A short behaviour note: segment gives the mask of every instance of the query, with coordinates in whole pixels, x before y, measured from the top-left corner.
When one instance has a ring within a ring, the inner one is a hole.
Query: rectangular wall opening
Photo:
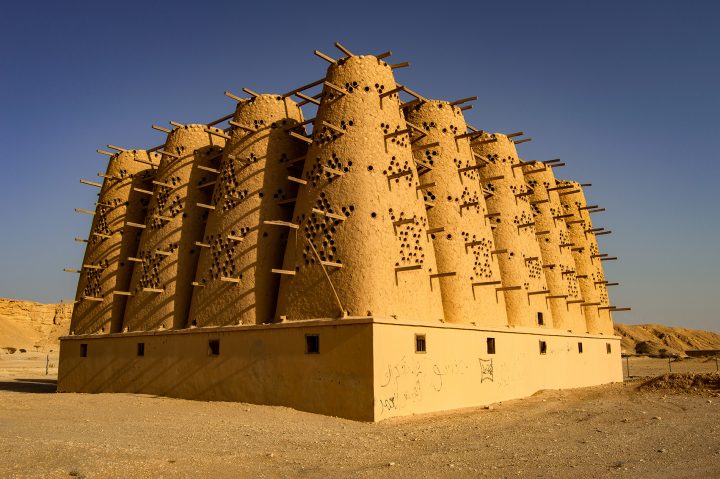
[[[583,344],[582,342],[578,342],[578,353],[583,353]]]
[[[538,312],[537,315],[537,321],[538,325],[544,325],[544,319],[543,314],[542,312]]]
[[[415,337],[415,352],[418,353],[425,353],[426,351],[426,336],[423,334],[416,334]]]
[[[220,343],[219,339],[212,339],[208,341],[208,355],[211,356],[219,356],[220,352]]]
[[[145,344],[143,343],[137,343],[137,356],[141,357],[144,356],[145,350]]]
[[[88,344],[84,343],[81,343],[80,346],[80,357],[87,357],[88,355]]]
[[[547,345],[546,341],[540,340],[539,343],[539,351],[541,355],[543,355],[547,353]]]
[[[607,354],[611,354],[612,352],[612,348],[611,343],[606,343],[606,350]]]
[[[305,338],[306,345],[305,352],[307,354],[319,354],[320,350],[319,335],[306,335]]]
[[[495,338],[489,337],[487,339],[487,354],[495,354]]]

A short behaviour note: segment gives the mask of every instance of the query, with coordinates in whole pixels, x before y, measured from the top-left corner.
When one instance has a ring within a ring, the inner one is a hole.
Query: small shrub
[[[14,354],[17,350],[16,348],[12,347],[3,347],[2,349],[6,350],[8,353],[9,354]]]

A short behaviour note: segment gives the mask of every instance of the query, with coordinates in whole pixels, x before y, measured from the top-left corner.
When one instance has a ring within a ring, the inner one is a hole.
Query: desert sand
[[[720,411],[717,385],[699,391],[682,375],[651,389],[640,386],[650,378],[668,373],[712,373],[719,366],[713,358],[672,359],[631,356],[625,383],[563,391],[544,391],[526,399],[495,404],[489,409],[471,409],[388,420],[373,425],[281,408],[238,403],[200,402],[132,394],[55,394],[57,370],[57,328],[68,327],[68,312],[56,315],[54,306],[6,304],[0,319],[9,333],[0,334],[0,348],[40,345],[39,352],[0,351],[0,477],[18,478],[117,477],[426,477],[720,477]],[[657,326],[618,326],[624,333],[624,349],[631,351],[643,341],[672,346],[677,336],[694,348],[718,348],[717,334]]]
[[[698,391],[681,383],[681,387],[646,389],[640,386],[649,378],[633,377],[623,383],[565,391],[543,391],[529,398],[496,404],[487,409],[471,409],[390,420],[374,424],[355,422],[282,408],[238,403],[200,402],[130,394],[55,394],[55,367],[45,376],[45,354],[35,353],[0,355],[0,477],[18,478],[117,477],[399,477],[645,477],[720,477],[720,399],[717,387]],[[653,375],[665,373],[667,359],[631,358],[631,373]],[[672,363],[690,370],[714,370],[714,361],[693,359]],[[51,355],[50,365],[56,365],[56,355]]]

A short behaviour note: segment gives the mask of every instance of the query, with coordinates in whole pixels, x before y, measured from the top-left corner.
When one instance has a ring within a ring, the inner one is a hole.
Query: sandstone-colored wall
[[[522,167],[513,142],[503,134],[484,134],[473,141],[472,146],[475,152],[484,158],[487,163],[479,170],[481,182],[492,194],[486,200],[490,213],[500,215],[492,217],[493,232],[502,281],[502,288],[518,288],[504,290],[505,300],[509,324],[516,326],[539,326],[538,318],[542,313],[543,327],[553,327],[551,311],[546,301],[547,289],[540,247],[536,237],[536,229],[529,199],[529,188],[523,176]]]
[[[303,121],[301,109],[290,99],[275,95],[261,95],[241,102],[237,106],[233,121],[247,128],[234,127],[225,147],[211,204],[214,208],[210,212],[201,249],[189,321],[193,326],[269,323],[274,319],[280,277],[272,269],[281,269],[288,236],[295,232],[283,227],[264,224],[264,221],[291,221],[298,184],[287,179],[289,175],[299,176],[303,162],[288,164],[306,153],[306,145],[289,136],[286,129]]]
[[[622,380],[619,338],[578,335],[536,328],[482,328],[469,325],[446,324],[440,327],[424,322],[407,322],[369,318],[350,318],[338,321],[288,322],[279,324],[67,337],[62,339],[58,385],[59,392],[123,392],[152,394],[189,399],[238,401],[292,407],[300,410],[366,421],[379,421],[390,417],[481,405],[529,395],[539,390],[587,386]],[[305,354],[306,334],[319,335],[320,354]],[[426,335],[426,353],[415,353],[416,334]],[[220,341],[219,356],[210,356],[208,343],[211,339]],[[496,338],[496,354],[486,353],[486,337]],[[542,339],[548,345],[546,354],[539,354],[539,343]],[[144,343],[144,357],[137,356],[137,343]],[[80,357],[80,344],[87,344],[87,357]],[[583,342],[583,353],[578,353],[577,342]]]
[[[182,328],[186,325],[192,294],[192,284],[194,280],[200,248],[194,243],[202,239],[208,210],[197,205],[209,203],[212,193],[211,174],[198,166],[217,167],[225,141],[223,137],[206,132],[207,125],[186,125],[174,129],[168,136],[163,150],[175,156],[163,155],[154,180],[154,187],[139,248],[136,256],[140,261],[135,265],[130,287],[131,296],[128,300],[123,327],[131,331]],[[219,128],[210,128],[213,132],[223,134]]]
[[[575,388],[623,381],[620,338],[572,334],[550,329],[531,328],[497,329],[450,325],[439,328],[418,324],[401,325],[384,322],[373,326],[375,389],[374,417],[376,421],[398,416],[460,408],[473,407],[529,396],[540,390]],[[416,335],[425,335],[426,353],[415,353]],[[495,354],[487,354],[487,341],[488,337],[495,338]],[[540,354],[539,341],[545,341],[547,349],[546,354]],[[583,343],[583,353],[578,352],[578,342]],[[607,343],[612,351],[607,354]]]
[[[61,344],[57,391],[94,393],[109,392],[124,392],[150,394],[198,400],[238,401],[259,404],[291,407],[301,410],[371,422],[373,412],[372,325],[345,321],[341,324],[316,321],[311,324],[298,323],[187,330],[64,338]],[[320,354],[305,354],[306,334],[320,335]],[[211,339],[220,341],[220,356],[210,356],[208,343]],[[88,345],[88,357],[80,357],[80,343]],[[145,356],[137,357],[137,345],[144,342]]]
[[[593,227],[586,201],[581,185],[575,181],[559,180],[558,185],[568,187],[561,199],[565,214],[573,214],[565,218],[570,236],[570,242],[574,244],[572,250],[580,286],[587,329],[591,333],[614,334],[612,319],[609,309],[599,309],[609,305],[609,299],[601,258],[597,256],[600,252],[595,235],[592,231]]]
[[[582,300],[575,268],[575,263],[571,250],[573,245],[563,216],[565,213],[560,200],[563,190],[558,188],[551,164],[536,163],[523,167],[523,174],[533,193],[529,197],[531,208],[534,216],[536,235],[540,245],[545,276],[549,292],[547,298],[552,311],[554,328],[582,333],[587,331],[583,310],[578,301]]]
[[[409,108],[406,114],[407,121],[420,128],[425,135],[413,142],[414,154],[417,161],[427,164],[432,169],[424,169],[420,177],[420,191],[426,200],[429,229],[436,232],[430,234],[435,253],[438,273],[449,275],[436,277],[431,281],[434,288],[440,287],[446,321],[456,323],[475,323],[479,325],[507,325],[504,296],[496,294],[496,288],[501,281],[497,258],[491,253],[495,247],[483,191],[478,181],[478,169],[468,169],[478,165],[471,152],[468,138],[455,138],[465,133],[466,125],[460,108],[445,101],[428,100]],[[423,145],[438,144],[430,148],[417,148]]]
[[[292,272],[282,277],[278,305],[278,316],[293,320],[350,316],[378,316],[437,321],[443,317],[439,288],[430,288],[430,275],[437,272],[434,253],[427,236],[428,222],[421,193],[416,189],[419,183],[407,133],[389,136],[407,128],[399,106],[398,94],[380,97],[396,87],[391,66],[372,56],[354,56],[337,62],[329,67],[326,80],[340,92],[325,84],[315,123],[302,178],[307,184],[300,186],[293,219],[299,229],[289,239],[283,269]]]
[[[115,290],[127,293],[134,264],[126,259],[136,254],[142,229],[126,225],[127,222],[144,224],[149,198],[135,189],[148,190],[154,174],[146,162],[158,162],[160,156],[154,152],[149,154],[144,150],[125,150],[110,157],[98,199],[81,268],[76,297],[77,304],[73,312],[71,332],[78,334],[120,332],[127,299],[126,295],[114,294]]]

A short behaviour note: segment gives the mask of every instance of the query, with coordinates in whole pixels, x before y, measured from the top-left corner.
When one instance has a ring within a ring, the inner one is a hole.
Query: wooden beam
[[[312,139],[305,136],[292,131],[288,134],[292,137],[312,145],[313,140]]]
[[[84,184],[101,188],[102,186],[102,184],[94,182],[88,181],[89,180],[80,179],[79,182],[83,184]]]
[[[470,97],[464,98],[451,102],[450,105],[460,105],[460,104],[472,101],[476,101],[478,97],[477,96],[474,96]]]
[[[311,88],[321,84],[325,81],[325,78],[322,78],[322,79],[315,81],[297,88],[288,92],[283,95],[283,97],[288,97],[297,94],[297,93]]]
[[[296,92],[295,95],[304,100],[307,102],[312,103],[316,105],[320,105],[320,101],[312,97],[306,95],[301,92]]]
[[[263,223],[265,225],[281,226],[286,227],[293,229],[298,229],[300,225],[289,222],[276,220],[264,220]]]
[[[229,91],[224,91],[224,95],[238,102],[241,102],[246,100],[234,94]]]
[[[334,44],[335,47],[349,57],[352,57],[353,55],[349,50],[336,41]]]
[[[278,274],[294,276],[297,273],[293,270],[273,269],[270,272]]]
[[[326,55],[321,52],[315,49],[313,53],[320,58],[321,58],[327,61],[332,64],[336,64],[336,60],[335,60],[327,55]]]
[[[409,271],[422,269],[422,265],[414,265],[410,266],[403,266],[395,267],[395,271],[398,272]]]
[[[518,290],[522,289],[522,286],[506,286],[508,287],[504,287],[496,288],[496,291],[509,291]]]

